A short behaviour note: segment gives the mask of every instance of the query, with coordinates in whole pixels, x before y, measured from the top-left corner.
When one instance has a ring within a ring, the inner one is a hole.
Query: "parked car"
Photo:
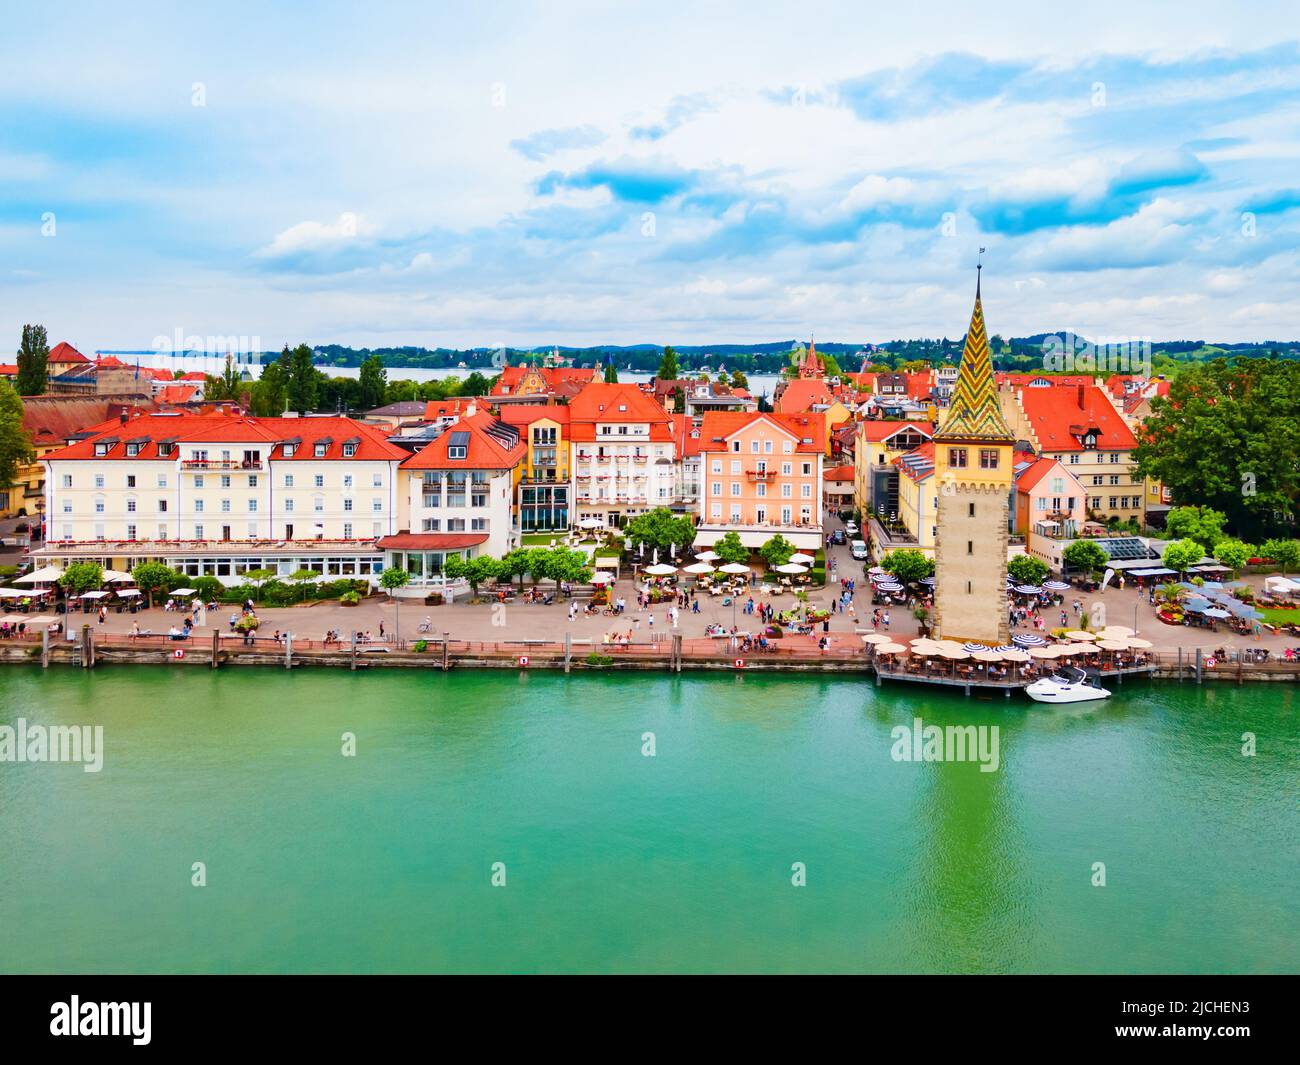
[[[850,537],[855,537],[859,530],[858,526],[855,521],[850,520],[845,523],[844,530]]]
[[[858,539],[853,539],[850,545],[851,557],[855,560],[865,560],[867,557],[867,547],[865,541]]]
[[[844,530],[840,529],[837,529],[832,532],[830,537],[832,544],[840,546],[844,545],[847,541],[847,540]]]

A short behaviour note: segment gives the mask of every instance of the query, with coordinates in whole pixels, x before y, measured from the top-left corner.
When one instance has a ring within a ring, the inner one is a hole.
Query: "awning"
[[[100,590],[95,591],[90,591],[82,594],[79,598],[86,599],[98,599],[106,597],[110,593]]]
[[[377,547],[384,550],[413,550],[438,551],[461,550],[487,542],[488,533],[472,533],[468,534],[452,533],[400,533],[380,538],[377,542]]]
[[[1126,571],[1127,575],[1137,577],[1143,577],[1176,576],[1176,571],[1166,568],[1156,567],[1154,568],[1131,569]]]
[[[737,532],[743,546],[756,549],[760,547],[776,535],[780,535],[797,548],[816,550],[822,546],[822,535],[819,530],[805,531],[796,531],[778,528],[759,530],[739,528],[731,530],[725,529],[703,529],[698,531],[693,545],[697,547],[712,547],[729,531]]]
[[[594,559],[594,566],[598,569],[617,569],[619,566],[619,557],[599,556]]]

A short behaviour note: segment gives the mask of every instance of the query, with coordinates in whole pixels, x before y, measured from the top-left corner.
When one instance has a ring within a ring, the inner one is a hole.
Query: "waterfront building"
[[[837,427],[850,421],[852,417],[850,410],[843,404],[825,379],[800,376],[787,384],[773,406],[777,413],[791,415],[814,412],[822,415],[823,452],[829,457],[831,451],[831,434]]]
[[[1059,554],[1053,542],[1073,540],[1080,535],[1086,518],[1085,490],[1069,467],[1058,459],[1018,454],[1014,470],[1015,486],[1014,531],[1025,539],[1025,551],[1052,565]]]
[[[1086,492],[1086,506],[1091,519],[1141,520],[1144,512],[1146,488],[1141,478],[1135,476],[1137,438],[1105,390],[1091,382],[1068,385],[1038,386],[1032,385],[1000,392],[1002,414],[1018,439],[1028,441],[1038,454],[1059,459],[1067,464]]]
[[[745,546],[756,548],[778,533],[802,549],[814,550],[822,545],[823,503],[824,415],[813,412],[797,414],[761,413],[706,413],[699,438],[703,483],[697,525],[696,546],[711,546],[727,532],[737,532]]]
[[[937,499],[935,530],[936,585],[932,629],[939,637],[1004,645],[1009,638],[1005,594],[1015,438],[1002,413],[994,378],[977,275],[975,302],[950,405],[933,439],[934,458],[933,477]]]
[[[463,416],[400,464],[398,493],[401,512],[410,517],[394,532],[379,538],[377,546],[384,552],[385,565],[406,569],[415,585],[439,581],[448,555],[501,557],[519,543],[514,518],[514,502],[528,448],[518,428],[484,412]]]
[[[501,410],[501,421],[518,429],[526,450],[518,483],[517,511],[521,533],[528,533],[565,530],[570,526],[572,500],[571,467],[571,444],[569,430],[569,406],[549,402],[548,404],[506,405]]]
[[[144,560],[159,560],[192,576],[213,575],[231,583],[247,569],[270,568],[284,575],[303,568],[331,576],[368,576],[383,567],[375,538],[395,532],[399,516],[398,467],[408,453],[390,444],[376,428],[345,417],[253,418],[236,413],[124,412],[118,418],[76,434],[73,442],[44,456],[47,543],[32,554],[38,565],[92,559],[112,568],[127,570]]]
[[[660,507],[670,507],[674,502],[679,473],[674,420],[654,398],[634,384],[614,384],[599,382],[589,385],[569,402],[573,479],[574,521],[592,517],[612,526],[622,526],[627,519]]]
[[[927,421],[864,419],[856,423],[856,436],[854,446],[854,504],[864,517],[898,514],[898,483],[899,469],[893,461],[929,441],[933,433],[933,424]]]

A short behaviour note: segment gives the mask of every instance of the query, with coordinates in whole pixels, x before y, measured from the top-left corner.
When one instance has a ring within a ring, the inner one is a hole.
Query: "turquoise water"
[[[0,668],[0,723],[103,724],[106,762],[98,775],[72,765],[0,764],[0,968],[6,971],[203,972],[478,971],[1294,972],[1300,952],[1297,705],[1292,687],[1131,684],[1108,703],[1079,711],[840,678],[405,671],[344,672],[132,667],[77,669]],[[971,763],[901,763],[890,758],[892,729],[919,716],[928,724],[999,724],[1001,769],[987,774]],[[193,862],[206,862],[207,887],[190,886]],[[791,885],[793,862],[806,863],[807,887]],[[1257,734],[1257,756],[1240,755],[1245,731]],[[1105,862],[1107,886],[1091,886],[1093,862]],[[340,755],[344,731],[356,734],[356,757]],[[643,756],[643,733],[654,732],[656,756]],[[505,887],[491,885],[496,862],[505,863]]]

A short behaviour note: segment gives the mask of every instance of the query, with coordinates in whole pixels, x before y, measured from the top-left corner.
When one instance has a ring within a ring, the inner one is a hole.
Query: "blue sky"
[[[993,333],[1070,329],[1089,335],[1245,340],[1300,337],[1295,290],[1300,271],[1300,45],[1295,4],[1147,4],[987,4],[860,5],[545,4],[221,5],[218,11],[70,4],[9,13],[0,61],[0,332],[37,320],[81,349],[136,348],[173,333],[259,336],[267,348],[287,342],[446,345],[748,341],[804,336],[855,341],[962,334],[968,313],[976,249],[986,245],[985,312]]]

